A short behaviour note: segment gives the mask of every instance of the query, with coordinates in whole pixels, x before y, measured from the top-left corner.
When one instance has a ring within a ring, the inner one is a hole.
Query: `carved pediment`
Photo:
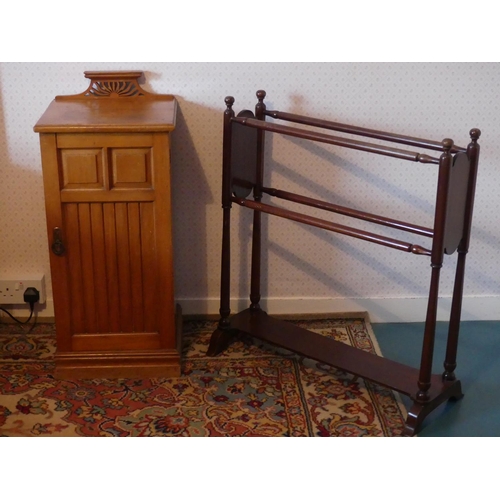
[[[85,71],[83,75],[91,80],[88,88],[80,94],[65,96],[57,96],[55,100],[60,100],[80,98],[133,98],[137,97],[144,98],[153,98],[157,99],[159,96],[148,92],[141,87],[138,80],[145,74],[141,71],[117,71],[115,72]]]

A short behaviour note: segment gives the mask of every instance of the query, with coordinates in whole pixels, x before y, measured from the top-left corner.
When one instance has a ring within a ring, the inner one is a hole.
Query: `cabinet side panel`
[[[158,318],[158,326],[163,348],[173,349],[177,347],[175,327],[174,286],[172,236],[170,176],[170,143],[169,136],[164,134],[155,134],[153,150],[153,180],[155,188],[155,229],[157,237],[158,273],[158,284],[162,299],[157,304]]]

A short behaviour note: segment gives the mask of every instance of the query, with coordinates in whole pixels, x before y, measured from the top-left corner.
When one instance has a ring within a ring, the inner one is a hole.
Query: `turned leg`
[[[456,377],[454,372],[458,363],[456,361],[457,353],[461,314],[465,266],[466,252],[459,251],[451,309],[447,344],[444,368],[443,379],[447,381],[454,381]]]
[[[261,296],[260,289],[260,279],[261,257],[261,213],[257,211],[254,211],[252,241],[252,256],[251,279],[251,291],[250,296],[251,304],[250,308],[253,310],[260,309],[260,304],[259,304]]]
[[[215,356],[224,350],[232,337],[229,318],[230,312],[230,221],[231,207],[231,139],[232,133],[231,120],[234,116],[234,112],[231,108],[234,103],[234,97],[227,96],[225,100],[227,107],[224,114],[223,160],[222,198],[223,216],[222,247],[221,270],[220,307],[220,317],[218,328],[213,332],[208,350],[206,355]]]
[[[229,316],[231,311],[230,308],[230,207],[224,207],[223,235],[222,252],[221,271],[220,314],[220,318],[218,326],[212,335],[207,353],[208,356],[215,356],[224,350],[227,346],[232,336],[230,325]]]
[[[429,399],[428,392],[431,385],[431,381],[433,356],[438,302],[438,290],[441,264],[433,264],[432,269],[431,282],[425,326],[421,360],[418,384],[418,391],[416,397],[417,401],[424,403]]]

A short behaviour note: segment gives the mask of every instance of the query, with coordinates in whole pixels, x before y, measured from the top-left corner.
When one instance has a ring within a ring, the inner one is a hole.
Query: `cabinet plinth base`
[[[163,378],[180,377],[181,371],[180,354],[175,350],[164,350],[166,351],[118,352],[87,352],[55,353],[55,377],[59,379],[118,378]]]
[[[156,334],[151,333],[74,335],[73,339],[78,341],[79,350],[64,351],[57,348],[55,355],[55,378],[73,380],[78,379],[101,378],[173,378],[181,376],[181,362],[183,319],[181,307],[177,303],[174,321],[174,333],[169,335],[175,338],[175,348],[163,349],[157,346]],[[74,341],[72,349],[76,348]]]

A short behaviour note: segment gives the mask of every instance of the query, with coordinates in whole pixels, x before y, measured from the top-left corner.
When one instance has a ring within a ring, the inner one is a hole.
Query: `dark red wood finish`
[[[214,356],[224,350],[236,331],[240,331],[375,382],[410,396],[414,403],[408,414],[405,430],[405,435],[413,435],[430,412],[445,401],[462,397],[461,382],[456,379],[455,372],[466,257],[468,251],[479,153],[479,129],[472,129],[470,133],[472,141],[466,149],[455,145],[450,138],[440,142],[421,139],[277,111],[267,111],[264,102],[266,94],[263,90],[257,92],[258,102],[255,109],[255,119],[248,110],[235,117],[232,107],[234,98],[226,97],[227,108],[224,115],[223,172],[223,227],[221,293],[221,316],[217,330],[213,333],[207,355]],[[269,316],[260,307],[260,288],[262,235],[261,218],[262,212],[415,254],[431,256],[431,278],[420,365],[417,369],[377,356],[320,336]],[[284,134],[306,139],[412,161],[439,165],[434,222],[433,229],[361,211],[269,187],[263,186],[265,132]],[[232,203],[252,209],[254,213],[252,245],[251,306],[247,309],[229,318],[230,222],[229,213]],[[432,249],[428,250],[422,247],[261,202],[264,193],[301,205],[305,205],[432,238]],[[432,366],[439,291],[440,272],[445,254],[452,253],[458,249],[457,268],[450,317],[447,349],[443,375],[432,374]],[[311,126],[419,147],[443,151],[439,159],[417,153],[371,143],[336,137],[314,131],[265,122],[266,116]],[[237,126],[257,129],[257,136],[241,134],[249,139],[238,142],[237,151],[231,135]],[[255,177],[250,174],[232,176],[232,171],[237,170],[240,154],[245,156],[244,165],[248,169],[248,158],[255,163]],[[234,179],[253,179],[253,200],[247,199],[247,186],[243,192]]]
[[[251,278],[250,309],[255,310],[260,310],[261,286],[261,248],[262,230],[261,211],[254,210],[254,214],[252,238],[252,253]],[[265,142],[264,131],[257,129],[257,140],[256,151],[257,155],[256,162],[256,182],[254,188],[254,202],[259,203],[262,198],[262,193],[264,170],[264,150]],[[258,102],[255,107],[255,115],[258,120],[264,121],[266,108],[264,101],[266,95],[265,91],[260,90],[257,93]]]
[[[223,217],[222,240],[220,307],[220,315],[219,326],[212,336],[210,347],[217,345],[222,347],[226,345],[230,337],[229,333],[230,327],[229,316],[231,312],[230,307],[230,239],[231,197],[232,188],[231,183],[231,168],[232,144],[232,123],[231,121],[235,114],[232,108],[234,101],[234,97],[225,97],[226,109],[224,113],[223,136],[223,162],[222,185],[222,199]]]
[[[376,234],[347,226],[335,223],[307,215],[262,203],[244,199],[233,196],[232,201],[244,207],[247,207],[259,212],[263,212],[324,229],[334,232],[354,237],[403,251],[421,255],[431,255],[431,251],[420,246]]]
[[[383,155],[415,162],[439,164],[439,160],[431,156],[404,150],[361,141],[333,136],[326,134],[293,127],[276,124],[264,123],[253,118],[241,117],[236,117],[234,122],[259,129],[305,139],[346,147],[352,149]]]
[[[291,113],[270,110],[265,113],[271,117],[283,120],[317,127],[367,137],[413,146],[440,151],[442,150],[442,143],[439,141],[435,141],[375,130],[367,128],[355,126],[309,117],[307,117]],[[454,145],[451,150],[452,153],[461,152],[466,152],[465,148]]]
[[[233,192],[240,197],[245,198],[252,193],[256,184],[256,171],[255,167],[256,161],[257,144],[256,142],[259,131],[240,125],[233,125],[232,129],[231,144],[231,149],[232,153],[231,160],[231,187]],[[252,112],[247,110],[242,110],[237,117],[245,117],[254,116]]]
[[[389,218],[382,216],[369,213],[338,205],[289,192],[272,188],[263,187],[261,191],[271,196],[299,203],[305,205],[363,220],[389,227],[429,237],[433,237],[433,230],[428,228]]]
[[[463,226],[463,236],[458,247],[458,254],[453,295],[451,308],[446,355],[445,357],[443,378],[446,380],[455,380],[456,378],[454,371],[456,367],[456,363],[462,304],[466,258],[469,249],[476,181],[479,157],[480,147],[477,142],[481,134],[479,129],[475,128],[470,131],[471,141],[467,148],[467,154],[470,164],[469,175],[465,205],[465,214]]]

